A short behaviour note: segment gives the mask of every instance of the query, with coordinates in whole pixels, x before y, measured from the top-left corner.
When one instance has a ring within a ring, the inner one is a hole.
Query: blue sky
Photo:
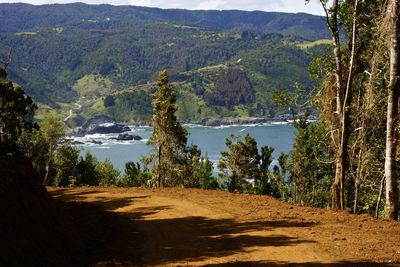
[[[201,9],[210,10],[208,9],[224,10],[228,9],[249,10],[275,11],[292,13],[303,12],[318,15],[323,15],[323,12],[318,3],[318,0],[311,0],[307,6],[304,0],[0,0],[0,3],[23,2],[37,5],[44,4],[59,3],[84,2],[90,4],[102,4],[106,3],[114,5],[130,5],[154,7],[165,8],[180,8],[196,10]]]

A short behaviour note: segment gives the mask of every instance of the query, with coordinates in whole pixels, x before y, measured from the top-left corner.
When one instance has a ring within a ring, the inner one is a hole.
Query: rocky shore
[[[120,134],[116,137],[112,137],[111,139],[121,141],[140,140],[143,138],[137,135],[132,135],[127,132],[131,131],[130,126],[136,127],[145,126],[150,126],[149,122],[139,121],[135,121],[127,123],[117,123],[107,116],[103,115],[99,115],[90,119],[84,124],[71,133],[70,136],[81,137],[93,134]],[[228,119],[217,118],[211,119],[205,119],[198,121],[181,121],[182,124],[186,124],[206,126],[213,127],[235,125],[253,124],[274,123],[286,123],[294,121],[292,115],[284,114],[272,118],[268,117],[263,118],[255,117],[246,118]],[[308,116],[309,120],[316,120],[318,116],[314,115]]]
[[[214,127],[230,125],[256,124],[268,123],[281,122],[288,122],[292,120],[292,116],[285,116],[281,115],[283,116],[279,116],[272,118],[249,118],[227,119],[218,119],[220,118],[212,119],[206,119],[199,121],[184,121],[181,123],[188,124],[192,124],[206,126]]]

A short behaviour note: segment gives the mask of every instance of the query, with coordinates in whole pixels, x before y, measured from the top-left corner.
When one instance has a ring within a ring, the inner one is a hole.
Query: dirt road
[[[400,224],[373,220],[370,216],[358,216],[325,210],[300,207],[277,201],[269,197],[233,194],[223,192],[181,189],[135,189],[101,188],[88,188],[66,189],[49,188],[50,193],[57,199],[65,202],[102,208],[88,219],[94,222],[90,228],[103,228],[95,239],[103,245],[93,253],[103,255],[92,255],[91,264],[102,266],[279,266],[291,264],[298,266],[347,266],[356,264],[363,266],[391,266],[400,261]],[[102,221],[101,213],[106,213],[109,219]]]

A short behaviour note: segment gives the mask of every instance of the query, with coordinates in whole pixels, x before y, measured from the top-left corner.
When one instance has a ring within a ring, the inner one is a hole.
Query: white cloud
[[[160,0],[130,0],[130,4],[134,5],[143,6],[147,6],[169,8],[180,8],[200,10],[225,10],[229,9],[244,10],[250,10],[277,11],[285,7],[284,1],[303,1],[301,0],[268,0],[270,1],[262,0],[199,0],[195,1],[179,0],[164,1]]]
[[[41,4],[60,3],[69,3],[79,1],[91,4],[102,4],[106,3],[114,5],[128,5],[143,6],[165,8],[180,8],[196,10],[200,9],[207,10],[213,9],[220,10],[232,9],[241,10],[246,10],[250,11],[255,10],[269,11],[288,12],[293,13],[302,12],[320,15],[324,15],[318,3],[318,0],[311,0],[310,4],[306,5],[304,0],[0,0],[0,3],[15,2],[23,2],[37,5]]]
[[[168,1],[158,0],[130,0],[130,5],[145,6],[167,8],[178,8],[211,10],[209,9],[223,10],[232,9],[253,11],[253,10],[285,12],[296,13],[301,12],[319,15],[323,15],[322,10],[317,0],[311,0],[307,6],[304,0],[199,0],[195,1],[181,0],[172,0]]]

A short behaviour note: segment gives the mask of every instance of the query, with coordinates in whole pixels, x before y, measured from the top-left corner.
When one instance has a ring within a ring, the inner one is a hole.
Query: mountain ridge
[[[298,37],[315,37],[308,40],[315,40],[331,37],[325,26],[325,21],[322,17],[304,13],[294,13],[232,10],[197,10],[175,9],[163,9],[150,7],[130,6],[115,6],[106,4],[98,5],[90,5],[82,3],[38,5],[38,6],[20,3],[5,3],[0,5],[0,14],[5,23],[0,28],[0,33],[8,33],[12,32],[32,29],[36,26],[57,26],[53,23],[61,24],[78,16],[87,15],[93,16],[108,15],[111,21],[113,15],[119,16],[120,20],[130,19],[128,20],[136,19],[140,21],[147,20],[173,21],[183,23],[200,25],[213,28],[218,30],[229,31],[248,30],[260,33],[280,33],[287,36]],[[25,21],[22,28],[15,28],[19,24],[14,20],[21,20],[21,16],[14,16],[22,13],[29,20]],[[303,35],[301,31],[294,31],[291,27],[299,30],[299,26],[303,26],[311,32]],[[37,19],[40,12],[44,15],[41,20]],[[41,21],[45,18],[46,22]],[[278,28],[272,29],[272,26]]]

